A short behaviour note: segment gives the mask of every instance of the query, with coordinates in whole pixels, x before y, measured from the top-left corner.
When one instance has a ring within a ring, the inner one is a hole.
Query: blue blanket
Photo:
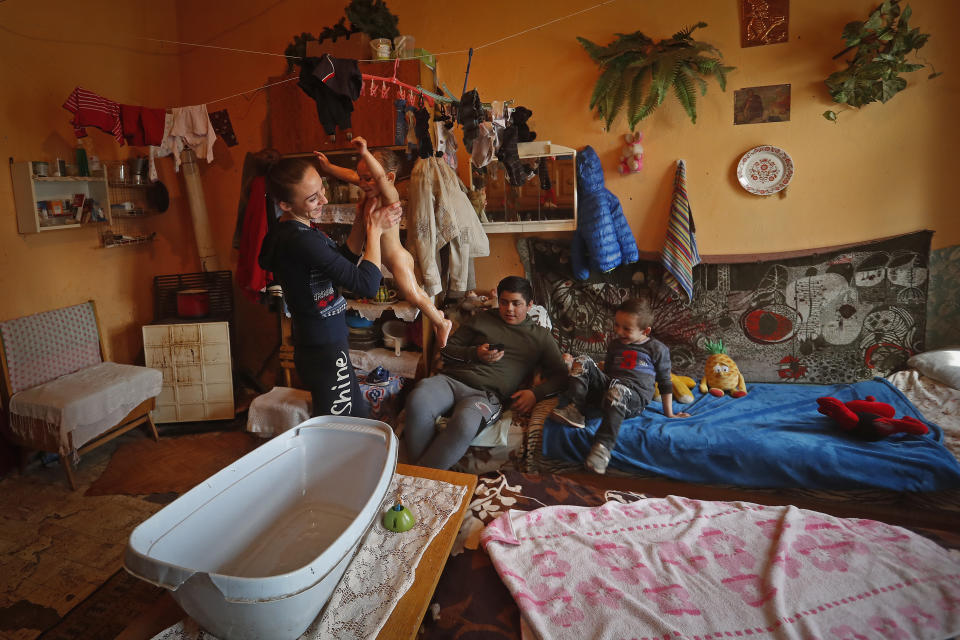
[[[675,411],[687,411],[692,417],[668,419],[663,415],[661,402],[652,402],[641,415],[624,422],[609,466],[622,471],[657,474],[682,481],[706,484],[731,484],[743,487],[831,489],[879,488],[900,491],[929,491],[960,487],[960,464],[942,444],[943,434],[939,426],[926,421],[931,431],[923,437],[900,434],[875,442],[865,442],[843,432],[828,418],[817,412],[816,397],[831,396],[844,401],[872,396],[897,408],[896,417],[911,416],[923,420],[922,415],[898,389],[881,377],[870,381],[835,385],[755,384],[748,386],[748,395],[742,398],[699,396],[691,405],[674,404]],[[548,418],[543,427],[543,457],[579,462],[586,458],[600,417],[589,418],[585,429],[572,428]]]

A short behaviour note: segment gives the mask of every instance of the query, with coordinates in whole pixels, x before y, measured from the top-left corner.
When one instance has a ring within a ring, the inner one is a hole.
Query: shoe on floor
[[[575,405],[571,403],[561,408],[557,408],[552,411],[550,415],[553,418],[563,422],[571,427],[581,428],[585,428],[585,418]]]
[[[593,445],[590,452],[584,461],[585,468],[593,472],[601,475],[605,474],[611,455],[610,451],[602,444],[598,442]]]

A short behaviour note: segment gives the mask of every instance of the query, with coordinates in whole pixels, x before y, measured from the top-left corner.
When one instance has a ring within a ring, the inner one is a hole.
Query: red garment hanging
[[[258,257],[261,246],[268,229],[266,206],[265,178],[260,175],[251,180],[241,235],[236,273],[237,283],[242,293],[251,300],[255,302],[259,301],[261,292],[273,278],[271,273],[263,270],[258,263]]]

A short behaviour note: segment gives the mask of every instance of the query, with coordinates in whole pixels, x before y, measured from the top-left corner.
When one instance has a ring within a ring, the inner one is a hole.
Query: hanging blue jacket
[[[588,278],[592,267],[602,272],[607,272],[622,264],[635,262],[640,258],[635,239],[623,213],[622,207],[617,197],[605,187],[603,171],[597,153],[588,145],[577,153],[578,205],[578,221],[571,248],[571,261],[574,276],[582,281]]]

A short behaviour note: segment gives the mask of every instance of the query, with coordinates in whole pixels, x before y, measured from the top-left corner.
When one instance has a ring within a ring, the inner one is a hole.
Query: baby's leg
[[[431,299],[420,286],[416,280],[414,264],[412,256],[402,245],[399,238],[399,224],[382,233],[381,244],[382,259],[393,275],[401,296],[419,308],[432,324],[435,332],[438,348],[444,348],[452,328],[452,321],[446,319],[442,312],[435,307]]]

